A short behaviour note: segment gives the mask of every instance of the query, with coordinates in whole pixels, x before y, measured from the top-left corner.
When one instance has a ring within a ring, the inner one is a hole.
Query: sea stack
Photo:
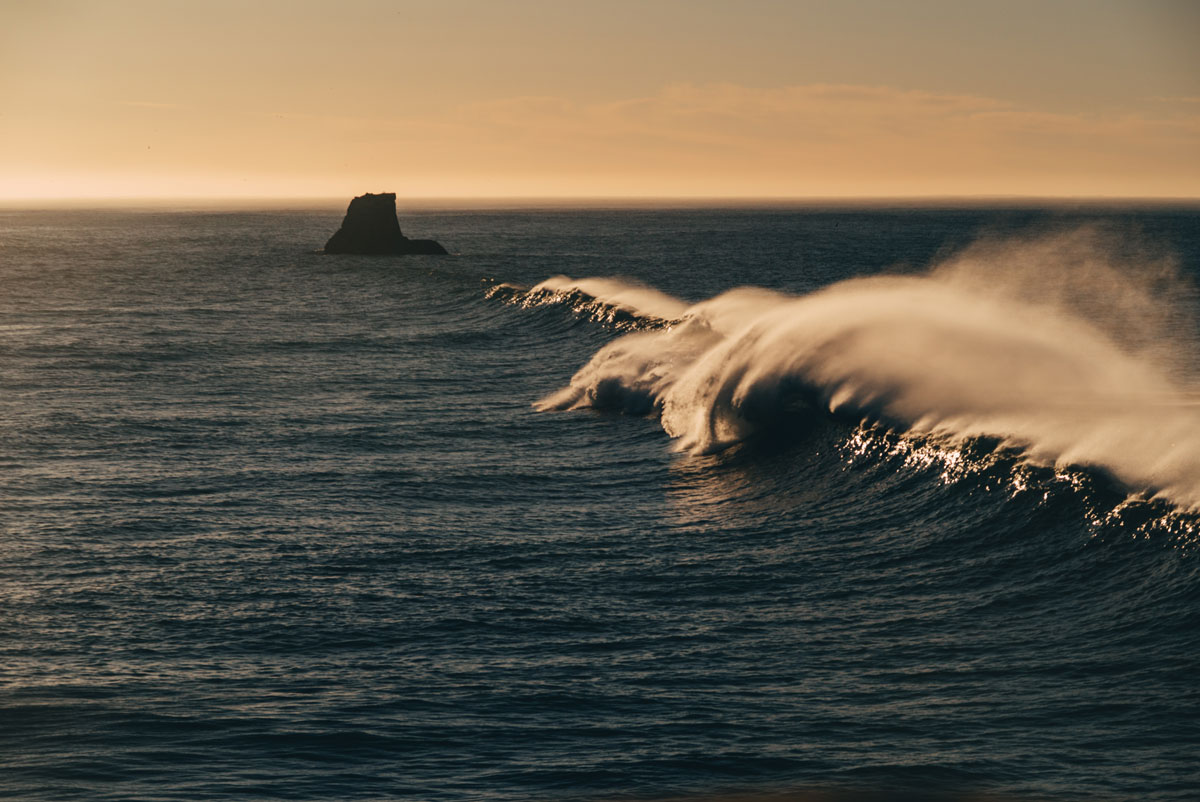
[[[416,240],[405,237],[401,232],[396,213],[396,193],[368,193],[352,199],[340,228],[326,243],[324,250],[327,254],[400,255],[407,254],[444,255],[448,252],[435,240]]]

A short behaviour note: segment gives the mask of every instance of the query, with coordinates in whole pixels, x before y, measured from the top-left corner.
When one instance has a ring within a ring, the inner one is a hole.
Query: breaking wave
[[[633,281],[609,278],[588,278],[576,280],[561,275],[549,278],[529,289],[506,283],[496,284],[487,291],[487,297],[499,299],[526,308],[561,305],[569,307],[577,316],[622,330],[644,330],[664,327],[686,312],[688,304],[667,294]]]
[[[737,288],[693,305],[647,287],[611,279],[551,279],[529,290],[510,289],[509,301],[526,305],[562,303],[596,320],[612,320],[625,334],[599,350],[565,387],[535,403],[541,411],[593,408],[657,415],[680,449],[697,454],[717,452],[756,434],[786,416],[821,413],[876,423],[909,436],[950,446],[989,437],[1033,465],[1100,469],[1135,494],[1166,499],[1184,508],[1200,508],[1200,394],[1196,393],[1194,289],[1181,280],[1169,259],[1135,250],[1101,232],[1085,229],[1028,240],[980,243],[922,275],[893,275],[847,280],[803,296],[759,288]]]

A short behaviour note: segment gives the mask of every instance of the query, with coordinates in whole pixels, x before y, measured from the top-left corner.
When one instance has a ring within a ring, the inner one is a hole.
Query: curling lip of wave
[[[934,275],[851,279],[803,297],[752,288],[732,290],[690,307],[655,291],[610,280],[553,279],[555,291],[596,292],[596,303],[618,302],[635,316],[671,315],[672,326],[624,335],[600,350],[564,387],[534,404],[540,409],[610,408],[636,414],[656,413],[681,450],[708,454],[736,443],[804,399],[836,413],[881,419],[908,432],[953,441],[987,436],[1021,449],[1034,462],[1101,468],[1134,491],[1157,494],[1185,507],[1200,508],[1200,414],[1193,396],[1176,387],[1154,363],[1122,347],[1098,327],[1065,309],[1033,304]],[[655,306],[635,306],[644,297]]]

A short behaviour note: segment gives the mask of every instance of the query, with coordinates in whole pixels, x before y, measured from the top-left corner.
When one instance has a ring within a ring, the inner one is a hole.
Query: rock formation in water
[[[401,232],[396,213],[396,193],[368,194],[352,198],[341,226],[327,242],[324,249],[326,254],[355,254],[388,255],[411,254],[443,255],[448,252],[435,240],[416,240],[405,237]]]

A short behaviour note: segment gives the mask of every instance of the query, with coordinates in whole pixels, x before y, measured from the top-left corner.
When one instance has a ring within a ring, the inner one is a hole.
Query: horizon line
[[[978,204],[987,203],[1016,204],[1116,204],[1129,203],[1159,205],[1200,203],[1200,195],[1051,195],[1029,194],[967,194],[787,195],[629,195],[607,194],[575,195],[559,194],[499,195],[403,195],[395,193],[398,201],[428,205],[440,203],[459,205],[466,203],[556,204],[581,203],[659,204],[674,203],[690,205],[723,203],[742,204],[873,204],[888,203],[911,204],[950,203]],[[306,204],[344,203],[356,195],[306,194],[284,195],[91,195],[61,196],[0,196],[0,207],[7,208],[44,204],[53,206],[94,204],[102,206],[192,204],[210,205],[229,204],[299,203]]]

